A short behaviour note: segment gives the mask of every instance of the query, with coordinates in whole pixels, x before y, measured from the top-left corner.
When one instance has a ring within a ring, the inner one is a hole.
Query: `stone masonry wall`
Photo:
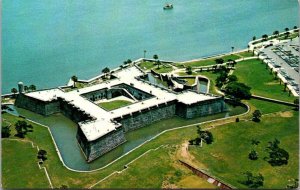
[[[223,112],[226,108],[223,98],[218,98],[216,99],[203,101],[195,104],[190,105],[186,107],[185,118],[189,118],[188,119],[196,117],[209,115]]]
[[[30,97],[23,94],[19,94],[16,100],[15,105],[18,107],[29,110],[36,113],[47,116],[52,114],[60,112],[60,104],[58,100],[55,100],[50,102],[46,102]]]
[[[164,119],[169,118],[175,115],[175,102],[171,102],[166,105],[165,104],[161,105],[158,106],[160,107],[153,107],[149,110],[147,109],[140,112],[134,113],[131,115],[124,116],[122,119],[115,120],[121,123],[123,127],[125,132],[137,129],[146,125],[148,125],[156,121]]]
[[[102,137],[94,141],[90,142],[88,142],[88,146],[87,157],[87,161],[90,162],[94,160],[100,156],[110,151],[126,141],[122,127],[120,127],[113,131]]]

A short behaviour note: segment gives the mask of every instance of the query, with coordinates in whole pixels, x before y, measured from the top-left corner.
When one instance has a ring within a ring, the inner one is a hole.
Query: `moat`
[[[212,115],[202,117],[198,117],[193,119],[184,119],[177,116],[164,120],[156,122],[148,126],[137,129],[138,130],[131,131],[125,134],[127,141],[121,145],[90,163],[87,163],[83,154],[80,148],[76,139],[77,125],[72,121],[66,117],[59,113],[51,115],[46,117],[21,108],[9,107],[15,108],[15,114],[19,114],[24,116],[27,118],[48,126],[49,127],[57,145],[64,162],[69,168],[77,170],[88,171],[97,169],[102,167],[108,164],[156,135],[165,130],[174,128],[185,125],[201,122],[237,115],[245,112],[248,110],[244,107],[240,106],[233,106],[227,103],[225,105],[229,108],[227,112],[220,113]]]

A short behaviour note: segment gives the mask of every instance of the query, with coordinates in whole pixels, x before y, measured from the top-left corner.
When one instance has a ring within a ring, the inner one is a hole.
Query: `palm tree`
[[[268,37],[267,33],[266,35],[265,33],[263,36],[262,34],[262,39],[266,41]]]
[[[110,72],[110,69],[107,67],[106,67],[102,70],[102,73],[104,73],[106,78],[107,74],[108,73]]]
[[[216,64],[220,64],[224,63],[224,60],[222,58],[218,58],[216,59],[215,60]]]
[[[27,92],[28,92],[29,88],[29,87],[25,85],[24,87],[24,91]]]
[[[253,36],[252,40],[254,40],[252,41],[256,40],[256,36]]]
[[[278,72],[276,70],[274,73],[274,78],[276,81],[277,77]]]
[[[284,85],[284,91],[286,91],[287,86],[287,82],[285,82]]]
[[[148,51],[144,50],[144,59],[146,55],[146,52]]]
[[[75,89],[76,83],[78,81],[78,77],[74,75],[71,77],[71,79],[73,82],[73,86]]]
[[[234,48],[235,47],[231,47],[232,53],[234,49]]]
[[[12,88],[11,91],[14,95],[14,97],[17,92],[18,92],[16,88]]]
[[[158,65],[158,69],[160,64],[160,63],[158,59],[159,58],[157,54],[155,54],[154,56],[153,54],[153,59],[155,59],[156,63]]]
[[[157,66],[158,70],[160,67],[159,67],[161,64],[160,60],[156,60],[158,61],[156,63],[158,67]]]
[[[36,86],[32,84],[32,85],[29,86],[29,90],[31,91],[35,91],[36,90]]]
[[[286,33],[288,30],[289,32],[289,28],[285,28]]]
[[[38,152],[38,157],[37,155],[38,158],[43,160],[44,162],[47,158],[47,151],[40,149]]]
[[[279,31],[277,30],[273,32],[273,35],[276,35],[277,38],[279,35]]]

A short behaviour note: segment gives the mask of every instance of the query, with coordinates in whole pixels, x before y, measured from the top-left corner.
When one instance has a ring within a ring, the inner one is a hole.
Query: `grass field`
[[[2,177],[2,183],[3,187],[15,188],[14,189],[27,187],[28,188],[50,188],[49,184],[45,175],[44,170],[39,169],[37,162],[38,162],[37,155],[37,149],[32,147],[31,143],[13,140],[9,140],[4,138],[2,141],[2,174],[4,174],[4,177]]]
[[[99,103],[98,105],[109,111],[122,107],[132,104],[132,102],[124,100],[113,100],[115,101],[105,102]]]
[[[154,63],[155,64],[154,62],[150,62],[144,61],[146,62],[141,62],[139,65],[141,69],[146,70],[148,70],[154,68],[155,67]]]
[[[160,65],[159,68],[157,66],[153,68],[154,71],[160,73],[167,73],[172,71],[173,69],[171,66],[167,65]]]
[[[295,98],[293,95],[289,96],[288,93],[283,91],[284,87],[283,83],[280,86],[278,79],[274,81],[274,75],[269,73],[271,72],[265,68],[267,67],[263,63],[262,65],[262,61],[254,59],[255,60],[249,60],[240,62],[236,65],[236,69],[233,74],[237,76],[239,81],[251,87],[251,93],[253,94],[267,97],[281,100],[286,101],[293,102]]]
[[[255,54],[254,56],[252,51],[247,52],[249,51],[245,51],[243,52],[237,53],[236,55],[246,58],[247,57],[251,57],[255,56]]]
[[[246,121],[230,124],[211,130],[215,138],[215,142],[211,145],[201,148],[193,146],[190,150],[199,162],[201,162],[211,174],[218,176],[225,181],[237,187],[246,188],[246,186],[242,185],[238,180],[244,180],[242,173],[248,171],[252,172],[256,175],[261,172],[265,179],[263,188],[285,188],[289,179],[298,178],[298,159],[299,155],[298,146],[298,112],[290,111],[283,113],[263,116],[260,123],[256,123],[252,121]],[[290,158],[288,164],[283,166],[272,167],[269,163],[262,159],[269,154],[265,150],[269,141],[273,141],[275,137],[281,141],[280,146],[289,152]],[[248,154],[254,148],[258,153],[259,159],[255,161],[248,159]],[[255,146],[250,143],[253,138],[260,141],[259,145]]]
[[[221,58],[225,61],[223,62],[227,62],[229,59],[236,60],[240,58],[241,58],[241,57],[234,54],[230,55],[228,55],[217,57],[215,57],[211,58],[198,61],[190,62],[183,64],[186,66],[197,67],[201,66],[214,65],[216,64],[215,59],[220,58]]]

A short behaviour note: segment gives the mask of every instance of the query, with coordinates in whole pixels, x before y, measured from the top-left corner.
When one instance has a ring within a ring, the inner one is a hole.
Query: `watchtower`
[[[19,93],[24,93],[24,86],[23,82],[19,82],[18,85],[18,89]]]

